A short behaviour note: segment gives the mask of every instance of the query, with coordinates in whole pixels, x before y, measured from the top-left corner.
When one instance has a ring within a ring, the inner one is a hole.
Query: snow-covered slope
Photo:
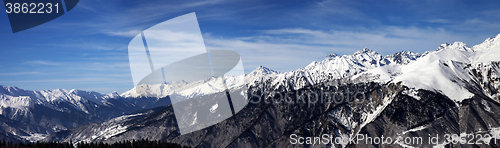
[[[139,108],[121,98],[116,92],[109,94],[103,94],[96,92],[77,90],[74,89],[69,91],[62,89],[34,91],[21,89],[16,87],[6,86],[0,86],[0,117],[10,123],[24,123],[22,124],[14,124],[2,126],[1,131],[17,136],[12,138],[22,141],[34,141],[44,139],[43,135],[47,136],[49,134],[56,131],[64,130],[78,126],[80,124],[86,124],[94,122],[101,122],[111,118],[138,110]]]
[[[473,69],[484,67],[490,67],[490,70],[485,70],[489,75],[493,75],[492,79],[496,79],[499,74],[497,69],[491,65],[500,60],[500,34],[494,38],[489,38],[481,44],[471,47],[462,42],[456,42],[452,44],[443,44],[435,51],[427,52],[420,58],[406,65],[391,65],[370,70],[366,74],[379,76],[378,82],[403,82],[403,84],[411,88],[435,91],[442,93],[456,101],[461,101],[472,97],[474,95],[466,89],[470,85],[469,82],[477,82],[477,74],[474,74]],[[492,81],[494,87],[498,87],[498,82]]]
[[[422,54],[418,53],[416,53],[409,51],[403,51],[405,50],[398,52],[393,55],[388,55],[384,57],[390,61],[392,62],[390,63],[395,63],[403,65],[405,65],[413,61],[414,61],[419,58],[422,57]]]
[[[20,96],[16,97],[2,94],[0,94],[0,107],[3,108],[9,107],[21,109],[24,109],[30,106],[33,102],[32,102],[30,97],[28,96]],[[1,111],[0,109],[0,113],[1,115]]]
[[[489,38],[487,39],[482,43],[478,45],[472,47],[472,48],[475,52],[471,58],[469,59],[473,62],[471,64],[477,65],[479,63],[487,63],[491,61],[499,61],[500,59],[500,34],[493,38]]]

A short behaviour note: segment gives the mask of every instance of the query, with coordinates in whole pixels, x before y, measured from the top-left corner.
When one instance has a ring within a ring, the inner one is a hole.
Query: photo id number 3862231
[[[9,13],[33,13],[37,14],[46,13],[59,13],[59,3],[54,3],[56,4],[50,3],[6,3],[6,12]]]

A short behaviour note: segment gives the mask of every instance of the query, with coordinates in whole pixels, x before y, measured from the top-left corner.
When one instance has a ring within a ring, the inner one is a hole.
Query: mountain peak
[[[396,63],[399,64],[405,65],[412,61],[414,61],[423,56],[419,53],[416,53],[409,51],[402,50],[402,51],[397,52],[391,55],[392,54],[385,56],[385,58],[391,60]]]
[[[106,94],[108,95],[104,97],[107,98],[118,98],[121,96],[115,91],[109,94]]]
[[[422,55],[419,53],[414,53],[416,52],[402,50],[402,51],[397,52],[393,54],[394,56],[399,55]]]
[[[365,53],[378,54],[378,53],[372,50],[367,48],[363,48],[363,49],[354,53],[353,55],[359,55]]]
[[[280,73],[280,72],[270,69],[261,65],[262,66],[257,67],[255,70],[250,73],[250,75],[263,75],[263,76],[271,74],[276,74]]]
[[[332,53],[326,56],[328,58],[333,58],[339,56],[335,53]]]
[[[477,51],[483,50],[487,50],[494,49],[494,47],[496,47],[500,46],[500,34],[496,35],[498,36],[492,38],[488,38],[483,42],[480,44],[473,46],[472,48]]]
[[[474,52],[475,51],[466,44],[467,43],[457,41],[452,44],[446,43],[440,45],[440,47],[438,47],[437,51],[443,50],[446,49],[452,49],[457,50],[470,52]]]

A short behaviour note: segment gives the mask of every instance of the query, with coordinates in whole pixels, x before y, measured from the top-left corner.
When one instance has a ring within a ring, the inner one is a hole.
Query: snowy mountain
[[[294,87],[299,89],[306,85],[312,85],[323,82],[324,80],[348,77],[378,67],[389,65],[404,65],[421,57],[421,54],[411,52],[403,51],[390,55],[384,57],[376,52],[366,48],[351,55],[347,55],[339,56],[334,53],[330,54],[322,61],[318,62],[314,61],[305,67],[300,68],[294,71],[286,72],[279,72],[260,65],[255,70],[244,76],[245,82],[239,81],[242,76],[233,76],[227,77],[226,82],[229,88],[239,87],[245,84],[250,86],[254,86],[266,81],[272,81],[271,84],[276,85],[281,84],[287,86],[291,84],[280,83],[291,78],[296,82]],[[210,79],[189,83],[182,81],[169,84],[156,84],[150,85],[144,84],[136,87],[131,90],[124,93],[121,96],[125,98],[137,98],[142,97],[163,98],[169,96],[180,96],[185,99],[186,98],[210,94],[222,91],[225,89],[215,89],[218,88],[223,88],[220,80],[212,78]],[[186,90],[186,88],[192,88],[192,86],[196,86],[199,84],[205,84],[192,89]],[[141,92],[137,90],[137,87],[140,87]]]
[[[494,89],[498,89],[500,85],[498,81],[500,74],[497,68],[500,60],[500,35],[495,38],[490,38],[480,44],[473,47],[469,47],[464,43],[460,42],[456,42],[452,44],[442,44],[436,51],[428,52],[421,58],[407,65],[391,65],[371,70],[362,75],[375,75],[381,79],[374,80],[382,83],[393,82],[403,82],[403,85],[417,89],[422,89],[440,92],[457,101],[461,101],[472,97],[474,95],[468,89],[471,85],[484,83],[485,78],[491,85],[486,87],[480,86],[481,89],[491,87]],[[490,93],[486,93],[489,97],[498,98],[497,94]]]
[[[290,72],[277,72],[262,66],[244,76],[247,83],[250,103],[234,116],[217,124],[195,132],[180,136],[173,111],[171,106],[143,116],[133,114],[113,119],[101,124],[79,127],[50,135],[46,140],[75,141],[95,141],[114,142],[124,140],[147,138],[157,140],[164,140],[185,145],[203,147],[434,147],[471,147],[499,147],[497,143],[490,142],[496,138],[500,138],[500,102],[499,97],[500,87],[500,35],[473,47],[461,42],[440,45],[437,50],[420,54],[406,51],[384,56],[366,48],[351,55],[342,55],[330,54],[323,61],[313,62],[306,66]],[[455,134],[462,136],[468,134],[489,134],[495,138],[478,139],[491,145],[455,145],[441,136],[435,145],[424,140],[424,143],[410,144],[401,141],[385,145],[360,143],[356,144],[337,143],[306,145],[294,145],[290,143],[292,134],[302,136],[319,137],[326,133],[334,137],[356,136],[358,134],[374,137],[422,137],[426,139],[436,135]],[[219,91],[211,89],[209,85],[199,85],[197,89],[176,91],[174,86],[163,85],[149,86],[155,92],[153,96],[167,92],[173,92],[169,95],[181,94],[185,96],[206,95]],[[240,88],[236,82],[229,82],[233,91]],[[310,96],[319,96],[323,99],[312,102]],[[125,95],[135,96],[133,91]],[[113,132],[98,132],[94,129]],[[190,85],[183,82],[182,86]],[[139,92],[136,96],[142,96]]]
[[[254,77],[263,77],[273,75],[280,74],[281,72],[276,71],[269,68],[262,66],[257,67],[254,71],[250,72],[247,76]]]
[[[217,93],[221,92],[226,90],[223,81],[222,77],[211,77],[204,80],[195,81],[190,83],[183,81],[174,82],[170,83],[152,84],[153,85],[146,84],[142,84],[122,94],[121,97],[125,98],[131,102],[137,102],[133,104],[138,104],[140,102],[144,103],[147,102],[146,104],[140,105],[143,108],[149,108],[159,106],[158,104],[165,105],[169,105],[164,103],[157,103],[166,101],[171,102],[176,102],[190,98]],[[228,89],[233,89],[242,87],[248,82],[270,75],[274,75],[280,72],[278,72],[262,66],[261,66],[249,74],[246,75],[228,76],[225,77],[225,81]],[[137,99],[141,100],[138,103]]]
[[[57,131],[70,129],[79,125],[95,122],[101,122],[114,117],[135,111],[139,109],[135,105],[121,99],[119,95],[115,93],[109,94],[103,94],[95,92],[83,91],[74,89],[69,91],[64,89],[36,91],[24,90],[16,87],[4,86],[0,86],[0,115],[5,120],[3,126],[0,130],[4,132],[12,134],[11,139],[16,139],[16,141],[34,141],[43,139],[49,134]],[[23,123],[21,124],[8,124],[10,123]]]
[[[293,90],[300,89],[306,86],[315,85],[326,82],[328,80],[346,78],[375,68],[393,65],[405,65],[423,56],[421,54],[405,51],[398,52],[392,55],[383,56],[374,51],[367,48],[365,48],[360,51],[355,52],[353,55],[344,55],[340,56],[334,53],[329,55],[322,61],[315,61],[306,66],[293,71],[280,73],[275,73],[272,75],[266,75],[265,78],[253,76],[252,73],[246,76],[246,80],[253,83],[247,84],[250,86],[255,86],[265,82],[278,88],[281,86],[287,90]]]
[[[64,111],[64,108],[53,105],[62,102],[66,102],[70,103],[72,107],[82,111],[88,113],[88,107],[83,104],[88,104],[89,101],[100,105],[104,105],[107,101],[107,99],[115,98],[118,97],[114,94],[107,95],[96,92],[91,92],[72,89],[70,91],[62,89],[51,90],[33,91],[25,90],[15,87],[4,86],[0,86],[0,94],[3,96],[18,97],[25,98],[27,97],[31,99],[23,99],[26,101],[31,101],[51,108],[60,111]],[[27,104],[27,102],[18,102],[21,103]]]
[[[412,61],[414,61],[423,56],[419,53],[415,53],[410,51],[403,51],[405,50],[398,52],[393,55],[388,55],[384,57],[390,61],[392,62],[390,63],[395,63],[405,65],[411,62]]]

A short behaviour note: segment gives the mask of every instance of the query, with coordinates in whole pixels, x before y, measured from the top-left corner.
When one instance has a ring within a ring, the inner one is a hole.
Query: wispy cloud
[[[457,29],[466,30],[477,30],[475,31],[484,30],[499,30],[500,28],[500,22],[491,20],[485,20],[481,18],[475,18],[473,19],[469,19],[464,21],[463,23],[457,26],[456,25]]]
[[[462,36],[458,36],[455,34],[440,28],[435,29],[431,28],[401,27],[390,26],[371,31],[352,31],[330,30],[326,31],[305,29],[296,28],[292,29],[282,29],[261,31],[265,34],[277,35],[279,41],[291,43],[327,45],[334,48],[343,47],[351,50],[359,50],[365,47],[374,49],[383,53],[392,52],[401,50],[422,51],[432,50],[438,47],[439,44],[446,42],[463,41],[469,37]]]
[[[78,40],[80,41],[72,41],[61,43],[53,44],[46,44],[49,45],[58,47],[62,47],[74,49],[75,48],[87,50],[126,50],[127,48],[127,46],[123,45],[124,44],[110,42],[94,41],[84,41]],[[123,33],[120,35],[118,35],[119,33],[118,33],[117,32],[117,36],[123,36],[127,36]]]
[[[27,61],[24,63],[29,64],[39,65],[52,66],[60,65],[63,64],[59,62],[47,61],[39,60],[35,60],[33,61]]]
[[[326,14],[337,14],[341,15],[348,16],[353,19],[362,19],[366,18],[364,13],[358,9],[356,9],[356,5],[360,4],[359,3],[354,1],[346,0],[322,0],[324,1],[317,2],[315,7],[312,7],[317,10],[313,10],[314,12]]]
[[[130,30],[126,31],[112,31],[105,33],[112,36],[117,36],[130,37],[134,37],[141,33],[143,31],[137,30]]]
[[[41,70],[45,70],[60,69],[59,72],[62,72],[67,71],[72,73],[67,73],[68,75],[81,73],[83,72],[87,73],[90,71],[94,71],[101,72],[100,75],[104,75],[103,76],[111,74],[118,72],[128,71],[129,65],[128,61],[105,61],[108,59],[103,59],[99,61],[92,60],[94,61],[76,61],[60,62],[44,61],[40,60],[30,61],[26,61],[25,64],[35,65],[39,65]],[[56,66],[58,67],[53,67]]]
[[[423,22],[434,23],[439,23],[443,24],[447,23],[451,23],[451,20],[445,19],[436,18],[436,19],[423,20],[425,21]]]
[[[15,72],[11,73],[0,73],[0,75],[5,76],[20,75],[28,75],[41,74],[38,72]]]

